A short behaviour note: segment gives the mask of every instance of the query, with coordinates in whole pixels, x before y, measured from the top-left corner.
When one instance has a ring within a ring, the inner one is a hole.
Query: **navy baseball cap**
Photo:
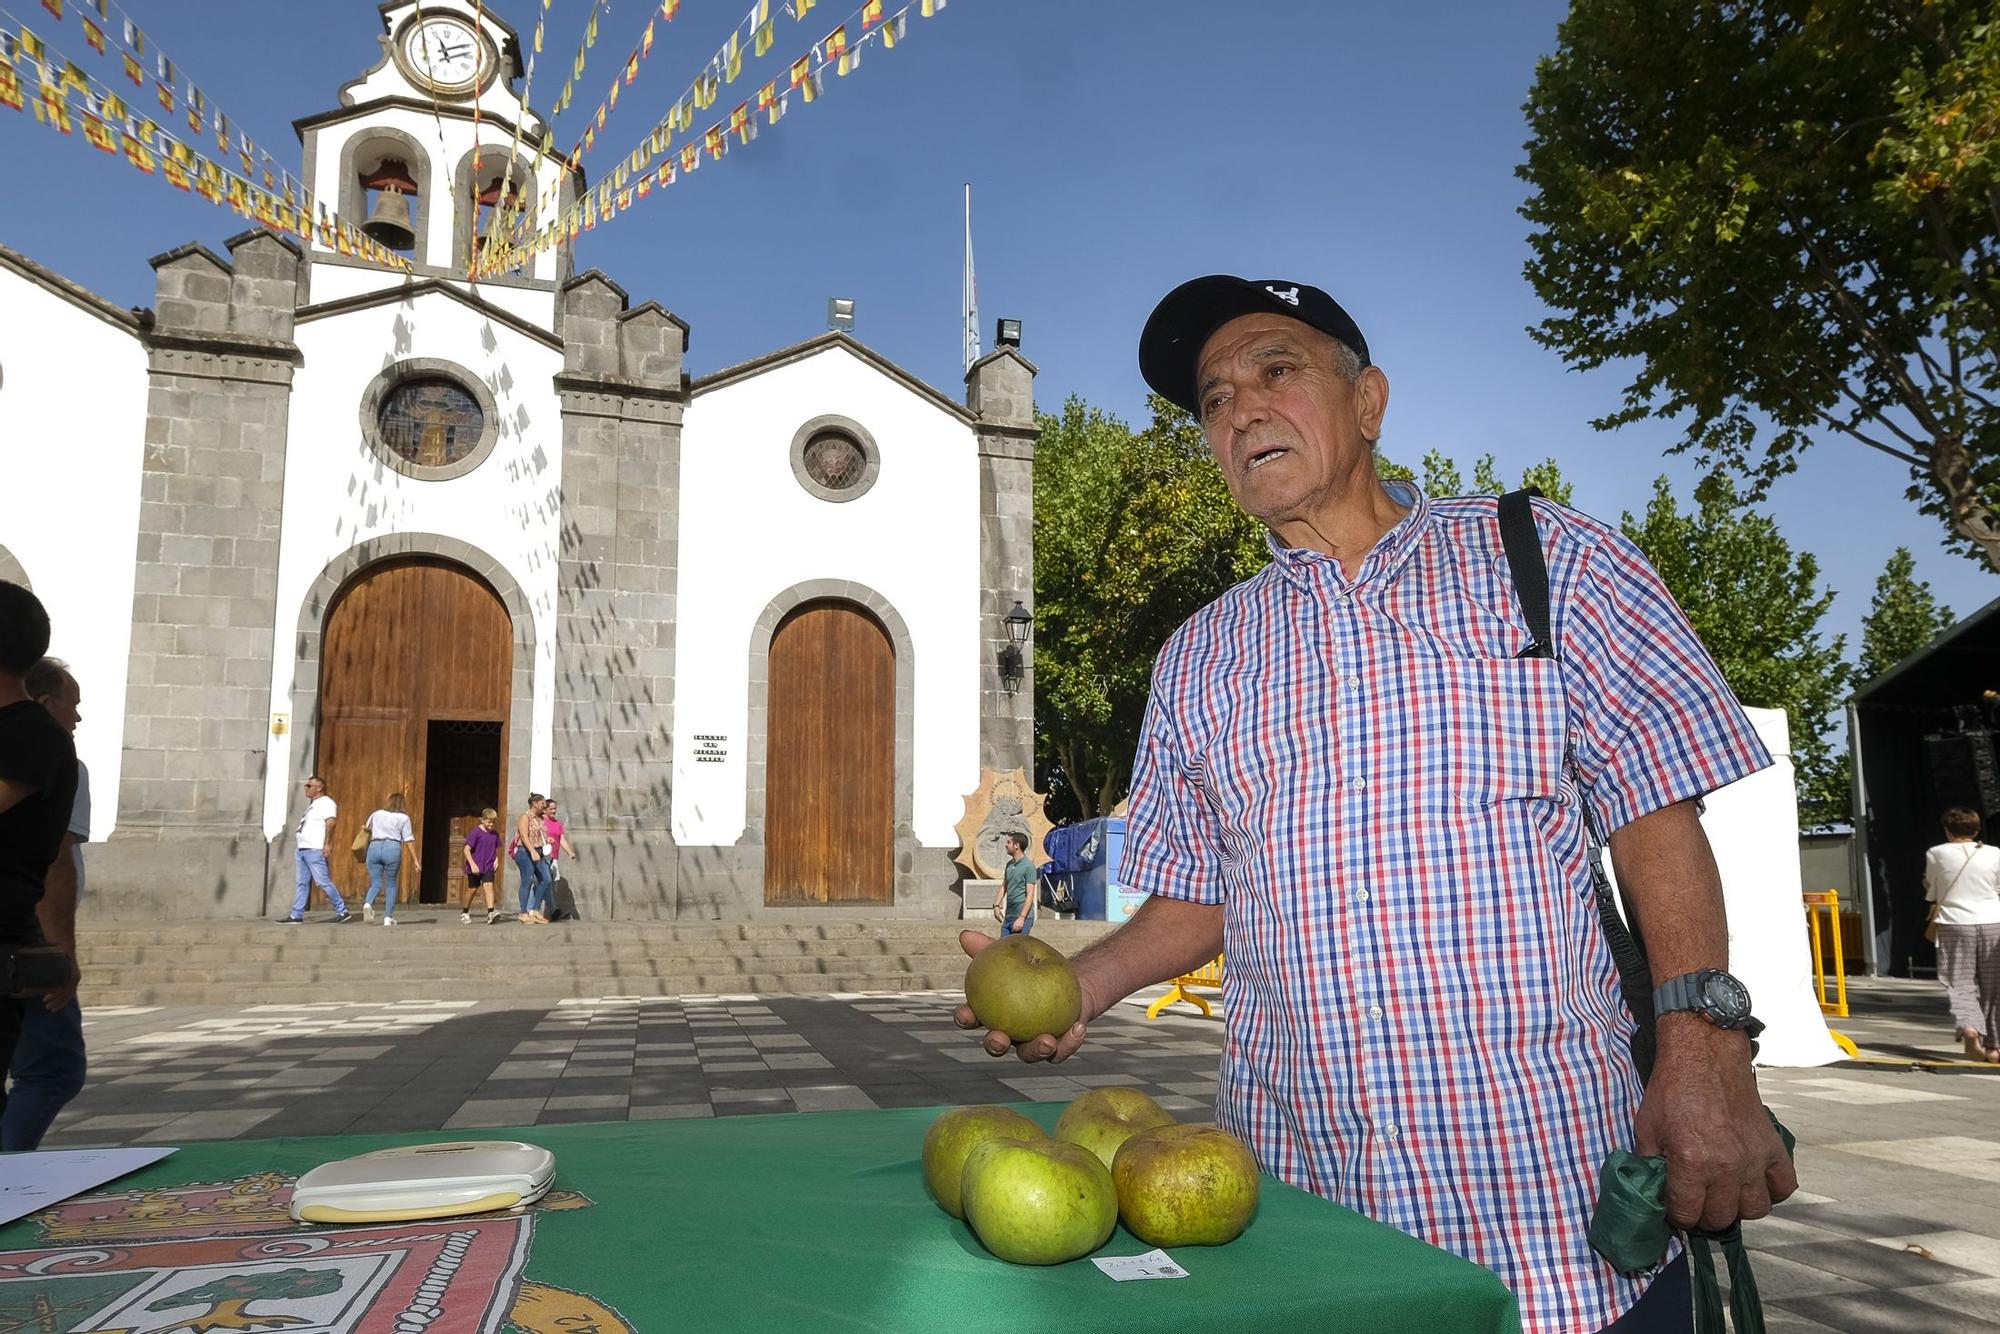
[[[1297,319],[1348,346],[1366,367],[1370,363],[1367,345],[1352,317],[1324,290],[1289,279],[1249,280],[1219,273],[1182,283],[1161,300],[1146,322],[1139,344],[1139,365],[1144,380],[1163,397],[1199,416],[1195,381],[1196,361],[1210,336],[1228,321],[1250,313],[1270,313]]]

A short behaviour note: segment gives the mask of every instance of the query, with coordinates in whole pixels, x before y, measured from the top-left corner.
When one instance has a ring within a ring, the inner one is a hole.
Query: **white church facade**
[[[274,916],[288,906],[303,778],[317,771],[342,809],[339,846],[392,791],[406,796],[425,865],[415,896],[437,903],[457,894],[458,840],[483,805],[517,816],[531,791],[557,795],[577,854],[567,869],[585,912],[606,918],[744,919],[822,914],[957,916],[956,824],[983,768],[1032,767],[1032,658],[1006,673],[1007,610],[1032,590],[1033,365],[1006,346],[971,367],[962,402],[939,393],[844,334],[828,334],[698,379],[687,374],[688,323],[551,248],[513,274],[466,280],[477,220],[513,178],[559,209],[583,184],[534,151],[544,124],[518,97],[519,43],[513,30],[465,0],[391,1],[379,65],[341,91],[337,109],[298,121],[307,186],[350,218],[376,217],[412,266],[407,275],[259,228],[231,239],[226,256],[189,244],[157,256],[154,306],[125,311],[0,245],[0,451],[35,478],[0,513],[0,574],[38,592],[86,697],[79,743],[95,792],[89,916]],[[338,856],[346,889],[366,875]]]

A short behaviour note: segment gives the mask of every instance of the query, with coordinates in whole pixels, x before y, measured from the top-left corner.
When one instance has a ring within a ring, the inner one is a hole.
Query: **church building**
[[[1032,595],[1033,365],[1006,345],[972,365],[959,402],[841,333],[829,333],[695,379],[685,369],[690,323],[596,270],[574,274],[567,246],[541,251],[515,272],[467,281],[475,244],[516,181],[529,211],[567,207],[585,183],[539,152],[545,124],[520,98],[521,44],[514,30],[468,0],[389,0],[380,63],[341,90],[335,108],[297,121],[306,187],[409,261],[407,274],[265,228],[157,254],[154,306],[127,311],[0,244],[0,434],[14,479],[0,524],[0,575],[36,590],[86,697],[78,743],[95,791],[87,917],[280,917],[289,905],[304,778],[319,773],[341,810],[331,861],[345,892],[367,882],[346,846],[368,811],[403,793],[424,867],[404,899],[457,897],[462,833],[491,804],[509,828],[532,791],[557,795],[576,855],[565,868],[587,916],[637,919],[959,915],[956,824],[984,769],[1032,768],[1032,645],[1011,652],[1007,613]]]

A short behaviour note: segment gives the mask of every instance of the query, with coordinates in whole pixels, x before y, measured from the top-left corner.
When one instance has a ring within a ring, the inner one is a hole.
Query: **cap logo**
[[[1282,290],[1272,285],[1266,285],[1266,291],[1275,297],[1295,307],[1299,306],[1299,288],[1295,286]]]

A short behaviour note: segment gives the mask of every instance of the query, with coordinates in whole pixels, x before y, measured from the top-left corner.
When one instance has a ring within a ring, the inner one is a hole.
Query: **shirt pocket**
[[[1562,795],[1566,702],[1558,663],[1548,659],[1472,659],[1430,659],[1413,674],[1427,679],[1414,683],[1411,736],[1418,798],[1423,804],[1465,807],[1524,800],[1559,800]]]

